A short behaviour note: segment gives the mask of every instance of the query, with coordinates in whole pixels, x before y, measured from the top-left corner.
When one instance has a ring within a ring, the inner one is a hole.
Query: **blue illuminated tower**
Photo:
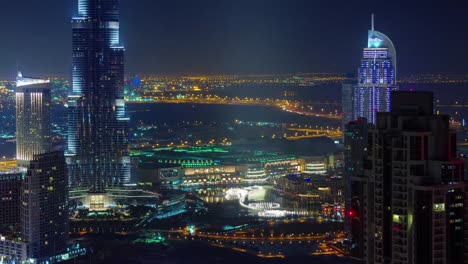
[[[372,14],[372,23],[371,30],[368,31],[368,43],[367,48],[364,48],[360,66],[358,70],[358,83],[354,90],[354,94],[353,99],[354,103],[353,118],[356,119],[360,117],[367,118],[368,122],[375,123],[377,112],[390,112],[391,91],[397,90],[396,50],[391,40],[384,34],[378,31],[374,30],[374,18]]]
[[[129,120],[125,113],[124,90],[124,47],[120,45],[119,36],[119,21],[118,0],[78,0],[78,16],[72,19],[73,31],[72,37],[73,47],[73,63],[72,67],[73,85],[68,100],[69,117],[67,161],[69,172],[69,183],[72,188],[88,188],[94,192],[103,192],[106,188],[122,186],[130,181],[130,160],[128,151],[127,130]]]

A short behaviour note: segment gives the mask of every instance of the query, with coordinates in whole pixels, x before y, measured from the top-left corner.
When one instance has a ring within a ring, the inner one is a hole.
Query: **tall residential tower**
[[[127,128],[128,118],[126,118],[123,86],[124,80],[124,47],[120,46],[119,35],[119,21],[118,0],[78,0],[78,17],[72,18],[73,30],[73,63],[72,67],[73,87],[68,102],[69,113],[68,122],[69,122],[67,160],[69,171],[69,183],[71,187],[87,188],[94,192],[103,192],[106,188],[120,186],[130,181],[130,162],[127,139]]]
[[[25,77],[19,72],[17,77],[16,88],[16,138],[17,142],[16,147],[16,158],[19,166],[26,168],[34,155],[49,152],[51,149],[51,123],[50,119],[51,95],[51,88],[49,80],[35,78]]]
[[[358,83],[354,89],[353,104],[354,102],[353,119],[361,117],[367,118],[369,123],[376,123],[376,112],[389,112],[391,100],[390,95],[392,91],[397,89],[396,83],[397,79],[396,62],[396,50],[391,40],[384,34],[378,31],[374,30],[374,19],[372,14],[372,23],[371,30],[368,31],[368,47],[363,49],[363,54],[358,72]]]
[[[351,216],[357,212],[351,210],[352,206],[352,199],[351,195],[352,191],[352,178],[363,174],[364,169],[363,162],[365,155],[365,150],[367,146],[368,126],[367,120],[364,118],[360,118],[346,124],[344,131],[344,176],[346,184],[345,195],[345,210],[347,215]],[[345,232],[348,237],[351,233],[351,217],[345,217]]]
[[[26,174],[21,191],[21,205],[20,218],[23,241],[28,243],[28,258],[47,259],[53,258],[60,253],[63,253],[67,246],[68,232],[68,202],[67,175],[66,164],[63,152],[58,151],[38,155],[34,155]]]
[[[466,183],[464,177],[464,162],[457,157],[456,131],[451,130],[449,124],[449,116],[433,114],[433,94],[428,92],[392,92],[392,112],[378,114],[375,128],[369,129],[365,156],[363,160],[364,172],[353,177],[351,210],[354,212],[352,216],[353,256],[355,263],[464,263],[464,252],[466,221],[464,213],[466,193]]]

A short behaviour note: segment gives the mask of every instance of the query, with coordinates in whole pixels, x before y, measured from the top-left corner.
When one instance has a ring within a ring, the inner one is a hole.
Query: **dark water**
[[[257,83],[239,84],[230,86],[223,88],[219,88],[215,91],[217,95],[224,96],[235,97],[235,96],[243,98],[244,97],[286,99],[296,100],[306,102],[314,102],[318,101],[325,102],[333,102],[341,100],[340,96],[336,96],[341,93],[341,82],[331,82],[329,83],[318,83],[302,86],[295,84],[272,84],[268,83],[262,84]]]
[[[194,104],[128,104],[127,111],[133,123],[142,120],[145,123],[172,123],[186,121],[200,121],[206,123],[210,123],[214,122],[221,123],[229,123],[238,120],[256,122],[291,123],[306,124],[318,124],[322,125],[337,124],[339,122],[316,117],[300,115],[286,112],[274,107],[262,106],[228,105]]]

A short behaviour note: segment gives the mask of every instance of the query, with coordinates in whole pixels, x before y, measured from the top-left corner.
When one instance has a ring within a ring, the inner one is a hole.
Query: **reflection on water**
[[[303,202],[283,196],[275,189],[271,186],[265,185],[262,188],[262,192],[257,192],[253,195],[248,196],[245,202],[266,202],[279,203],[282,209],[295,210],[306,210],[310,216],[319,216],[321,212],[321,204],[317,202]],[[185,190],[190,192],[208,204],[214,204],[238,208],[239,212],[242,209],[237,200],[235,201],[226,199],[226,191],[231,188],[225,187],[210,187],[208,188],[187,188]],[[233,187],[232,188],[241,188],[243,187]]]
[[[194,193],[201,199],[206,202],[210,204],[217,203],[223,203],[226,201],[225,197],[225,193],[226,189],[222,188],[203,188],[201,189],[195,190]]]

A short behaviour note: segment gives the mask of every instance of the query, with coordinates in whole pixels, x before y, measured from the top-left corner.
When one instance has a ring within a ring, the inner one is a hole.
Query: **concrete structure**
[[[245,165],[246,169],[246,171],[241,173],[242,174],[246,173],[245,174],[244,182],[253,183],[261,183],[267,181],[268,179],[264,166],[261,166],[263,165],[259,163],[255,163],[253,164],[249,164]],[[240,167],[242,166],[237,166]]]
[[[209,166],[194,168],[183,168],[183,184],[187,185],[196,184],[216,184],[237,183],[241,182],[245,178],[246,169],[245,165],[240,167],[235,165],[220,165],[218,166]]]
[[[364,161],[364,174],[353,177],[351,214],[353,234],[359,234],[353,238],[353,256],[356,263],[464,263],[464,234],[465,230],[464,207],[466,193],[465,188],[463,161],[457,158],[456,135],[449,127],[449,116],[433,115],[433,93],[392,92],[392,112],[378,114],[375,128],[369,130],[366,154]]]
[[[330,158],[326,156],[325,157],[321,156],[317,157],[310,157],[304,158],[304,165],[302,169],[303,174],[304,173],[311,174],[318,174],[322,175],[327,173],[329,168],[329,160]]]
[[[343,175],[346,183],[345,194],[345,212],[350,213],[352,201],[351,203],[352,178],[359,176],[364,174],[364,168],[363,163],[368,142],[367,143],[368,127],[367,119],[363,118],[359,118],[346,124],[344,132],[344,171]],[[351,218],[347,217],[345,220],[345,232],[348,237],[351,231]],[[356,237],[358,234],[354,234]]]
[[[33,264],[37,263],[36,260],[28,257],[29,251],[29,244],[24,242],[17,238],[7,237],[0,234],[0,259],[2,263],[12,264],[21,263]]]
[[[40,259],[45,257],[54,256],[65,250],[68,236],[68,204],[67,173],[65,160],[63,152],[52,152],[50,153],[35,155],[31,161],[24,180],[21,197],[21,225],[22,241],[29,243],[28,257]]]
[[[23,179],[23,174],[5,175],[0,175],[0,184],[2,212],[1,216],[6,213],[6,219],[1,221],[7,222],[16,221],[15,228],[3,229],[0,238],[0,263],[25,263],[29,264],[52,263],[69,259],[86,253],[86,249],[72,248],[68,246],[68,195],[66,174],[67,170],[63,152],[51,152],[47,153],[34,155]]]
[[[18,224],[20,220],[20,197],[22,181],[23,178],[21,173],[13,174],[0,174],[0,233],[4,234],[18,229],[19,225]]]
[[[354,79],[351,79],[344,81],[341,86],[342,106],[342,131],[344,131],[346,123],[347,124],[354,119],[354,91],[356,84],[356,80]]]
[[[155,162],[146,162],[148,163],[138,164],[137,171],[137,175],[138,173],[140,179],[140,183],[144,183],[159,184],[166,186],[179,185],[182,181],[183,171],[182,167],[176,164],[166,164]]]
[[[333,178],[325,175],[309,174],[301,173],[303,174],[293,174],[282,177],[274,181],[275,187],[287,196],[304,199],[316,203],[335,203],[342,204],[344,200],[343,192],[344,190],[344,181],[340,178]]]

